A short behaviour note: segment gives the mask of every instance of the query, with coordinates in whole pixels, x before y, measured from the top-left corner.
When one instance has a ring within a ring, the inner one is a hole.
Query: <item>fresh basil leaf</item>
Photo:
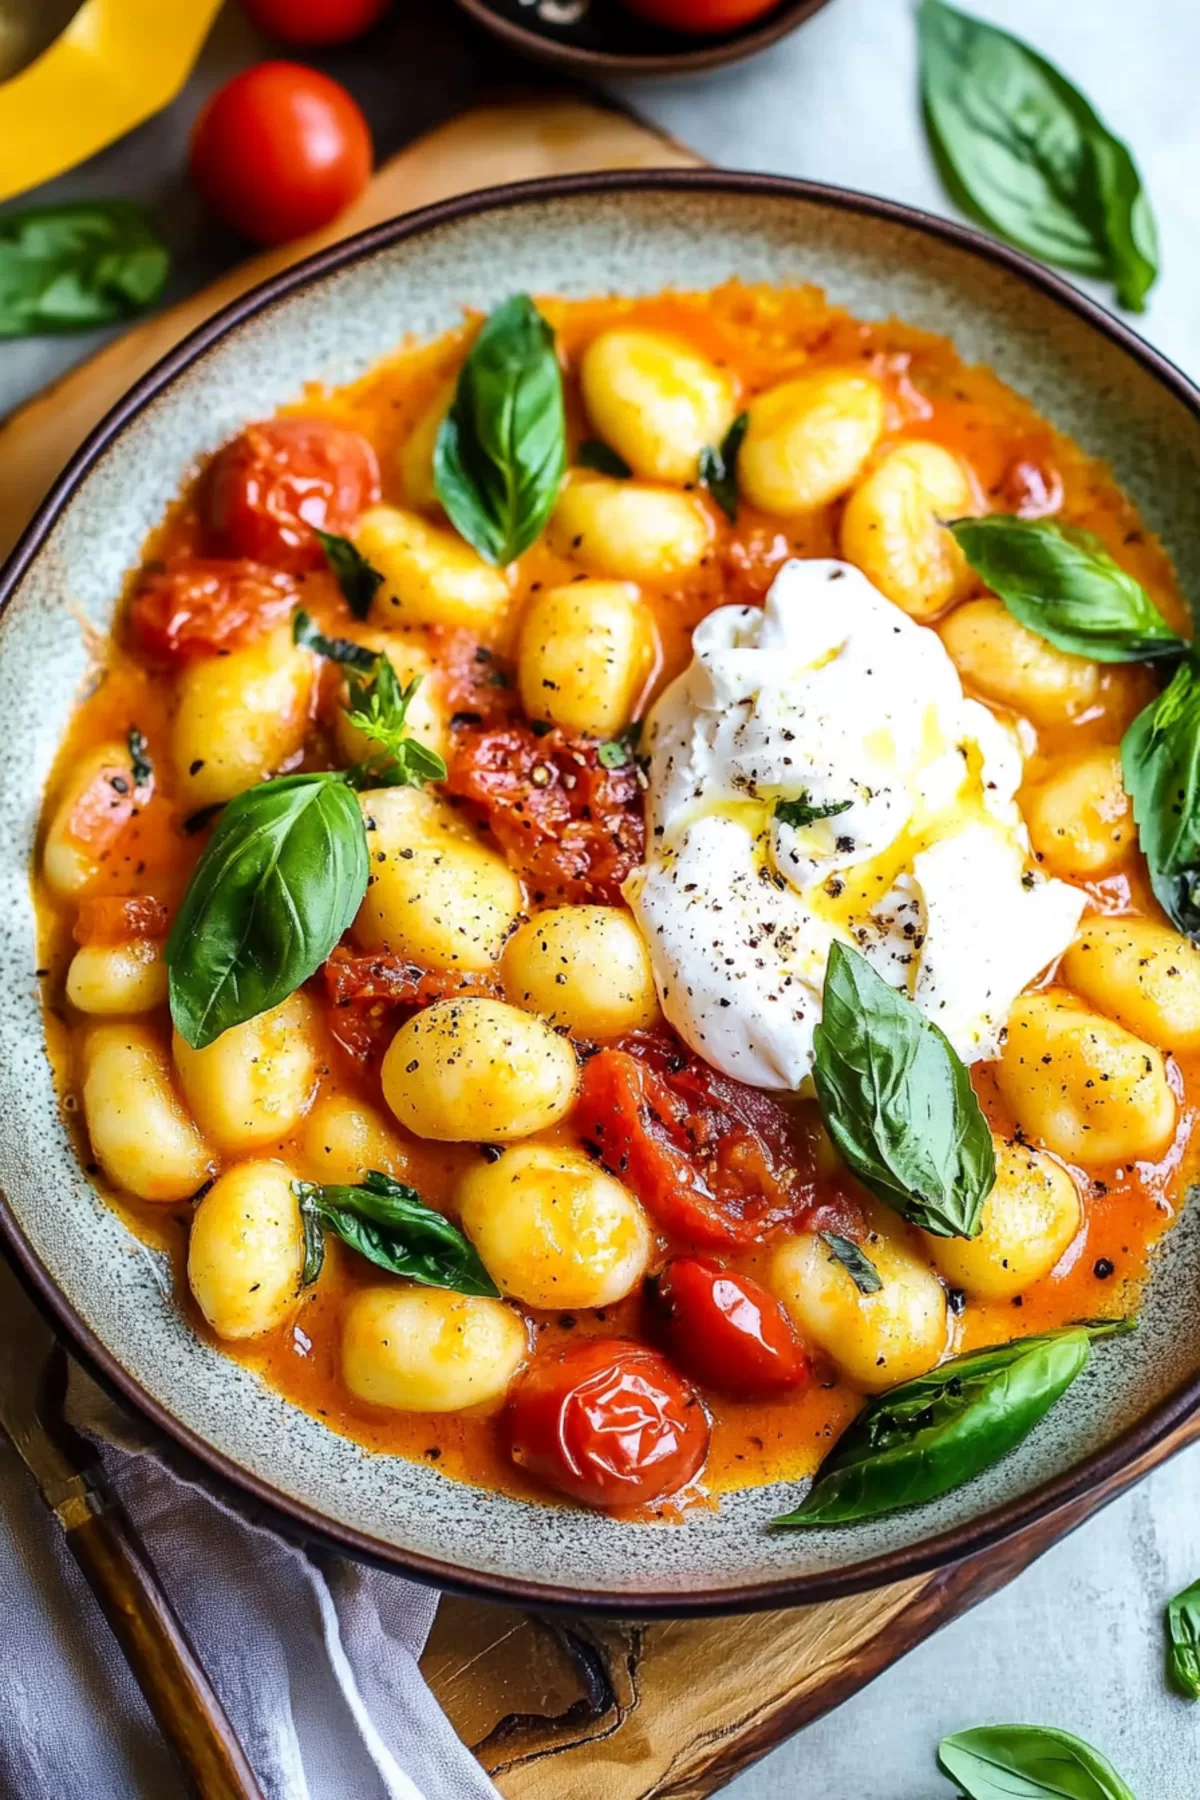
[[[370,564],[352,541],[345,537],[314,528],[328,564],[353,615],[362,621],[367,618],[375,593],[384,580],[383,575]]]
[[[1136,717],[1125,733],[1121,747],[1124,786],[1130,797],[1155,896],[1179,931],[1200,938],[1200,662],[1191,654],[1180,665],[1168,687]]]
[[[415,676],[403,689],[389,659],[384,655],[375,656],[371,676],[363,678],[353,669],[348,678],[347,720],[380,748],[370,759],[346,774],[352,785],[363,787],[419,785],[426,781],[446,779],[447,767],[442,757],[406,732],[407,711],[423,677]]]
[[[499,1291],[469,1240],[452,1222],[422,1201],[416,1190],[379,1171],[369,1171],[360,1185],[348,1186],[292,1182],[304,1223],[306,1255],[302,1286],[317,1278],[323,1261],[323,1243],[319,1253],[309,1253],[309,1242],[319,1242],[322,1230],[330,1230],[374,1264],[416,1282],[469,1294],[499,1297]]]
[[[632,474],[631,466],[616,451],[599,439],[587,439],[580,443],[575,456],[576,466],[593,470],[616,479],[628,479]]]
[[[170,1009],[174,1024],[189,1046],[202,1049],[225,1031],[281,1003],[319,968],[353,919],[366,892],[369,871],[365,827],[356,797],[339,774],[294,774],[250,788],[229,802],[197,865],[166,944]]]
[[[1093,534],[1048,520],[1029,520],[1005,514],[954,520],[948,527],[972,567],[1020,623],[1063,651],[1101,662],[1116,663],[1178,655],[1185,646],[1163,617],[1139,582],[1116,562]]]
[[[316,627],[308,613],[301,609],[296,612],[293,619],[293,643],[309,649],[319,656],[365,673],[374,673],[379,655],[365,646],[340,637],[327,637]]]
[[[111,199],[40,206],[0,216],[0,338],[89,329],[138,312],[158,298],[169,274],[170,256],[141,207],[127,200]]]
[[[1182,1695],[1193,1700],[1200,1700],[1200,1582],[1196,1582],[1175,1596],[1169,1603],[1166,1614],[1168,1649],[1168,1671],[1173,1684]]]
[[[850,1425],[819,1470],[801,1506],[773,1523],[782,1527],[856,1523],[934,1499],[962,1485],[1019,1445],[1074,1381],[1087,1362],[1092,1338],[1103,1333],[1081,1324],[1061,1331],[977,1350],[952,1358],[928,1373],[870,1401]]]
[[[921,83],[927,129],[938,164],[956,201],[992,230],[1038,258],[1084,275],[1110,278],[1122,305],[1139,312],[1157,275],[1157,243],[1152,213],[1129,149],[1108,130],[1084,96],[1058,70],[1017,38],[937,0],[923,0],[919,15]]]
[[[882,1200],[914,1225],[939,1236],[975,1237],[980,1229],[983,1204],[995,1181],[995,1152],[990,1130],[972,1087],[968,1071],[939,1028],[906,997],[883,980],[859,953],[836,941],[830,951],[823,991],[822,1018],[814,1033],[814,1082],[826,1129],[852,1172]]]
[[[1073,1734],[1053,1728],[1024,1725],[995,1725],[968,1730],[943,1738],[938,1748],[939,1768],[958,1784],[967,1800],[1136,1800],[1130,1788],[1104,1756]]]
[[[848,1273],[861,1294],[868,1295],[882,1291],[883,1283],[875,1266],[856,1242],[840,1234],[823,1230],[818,1234],[833,1256]]]
[[[749,412],[743,412],[732,423],[719,448],[706,447],[701,451],[699,465],[699,478],[732,523],[736,521],[738,514],[738,491],[736,477],[737,458],[749,424]]]
[[[541,532],[554,506],[566,465],[566,428],[561,374],[555,352],[554,334],[528,295],[518,294],[493,311],[478,334],[460,372],[455,397],[438,433],[434,457],[434,480],[439,499],[457,529],[488,563],[501,567],[520,555]]]
[[[133,777],[135,788],[146,788],[153,782],[154,772],[145,735],[135,726],[130,728],[127,734],[127,745],[131,762],[131,772]]]
[[[817,821],[838,816],[851,808],[853,802],[849,800],[822,804],[812,804],[806,790],[796,799],[783,799],[775,801],[774,816],[781,823],[797,829]]]

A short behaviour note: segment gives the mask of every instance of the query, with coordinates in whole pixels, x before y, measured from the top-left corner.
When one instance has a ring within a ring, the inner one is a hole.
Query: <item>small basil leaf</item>
[[[32,208],[0,216],[0,338],[88,329],[130,315],[150,305],[161,293],[170,269],[170,256],[141,207],[123,199],[72,202]]]
[[[938,1748],[938,1767],[958,1784],[967,1800],[1136,1800],[1130,1788],[1104,1756],[1073,1734],[1053,1728],[1023,1725],[995,1725],[968,1730],[943,1738]]]
[[[627,479],[633,474],[630,465],[614,450],[599,439],[587,439],[580,443],[575,456],[576,466],[591,469],[616,479]]]
[[[541,532],[554,506],[566,465],[566,427],[561,374],[554,348],[554,334],[527,294],[518,294],[493,312],[477,335],[460,373],[455,397],[438,433],[434,457],[434,477],[437,494],[455,527],[487,562],[501,567],[520,555]]]
[[[135,788],[146,788],[153,782],[154,770],[148,751],[147,740],[141,731],[135,726],[128,729],[127,742],[131,763],[131,772],[133,777]]]
[[[350,1186],[292,1182],[303,1218],[314,1217],[324,1229],[330,1230],[374,1264],[418,1283],[475,1295],[499,1297],[499,1291],[469,1240],[452,1222],[422,1201],[416,1190],[378,1171],[369,1171],[361,1184]]]
[[[822,1018],[814,1033],[814,1082],[826,1129],[849,1168],[873,1193],[909,1221],[938,1236],[974,1237],[980,1230],[983,1204],[995,1181],[995,1152],[990,1130],[971,1085],[969,1073],[941,1031],[909,999],[886,983],[857,952],[836,941],[830,951],[823,992]]]
[[[314,528],[328,564],[353,615],[362,621],[367,618],[375,593],[385,578],[362,555],[353,542],[345,537]]]
[[[633,721],[617,738],[601,742],[597,749],[597,758],[601,765],[610,770],[624,767],[634,760],[636,747],[640,740],[642,728],[642,721]]]
[[[838,816],[851,808],[853,802],[849,800],[815,805],[809,800],[806,790],[797,798],[776,800],[773,816],[781,823],[798,829],[816,821]]]
[[[337,774],[298,774],[263,783],[238,795],[227,806],[196,867],[165,947],[172,1021],[188,1044],[199,1050],[227,1030],[281,1003],[318,969],[352,921],[365,894],[369,870],[365,829],[356,797]]]
[[[1169,1603],[1166,1614],[1168,1649],[1168,1671],[1173,1684],[1182,1695],[1193,1700],[1200,1700],[1200,1582],[1196,1582],[1175,1596]]]
[[[1130,151],[1105,126],[1087,100],[1058,70],[1021,41],[991,25],[935,0],[923,0],[919,16],[922,97],[927,128],[937,161],[955,200],[998,234],[1045,261],[1084,274],[1112,279],[1122,305],[1139,311],[1157,275],[1157,247],[1153,217]]]
[[[447,767],[442,757],[406,732],[407,712],[423,678],[417,675],[403,689],[390,659],[383,655],[374,656],[371,677],[363,679],[353,670],[348,679],[347,721],[380,748],[369,760],[347,773],[347,779],[357,787],[420,785],[425,781],[446,779]]]
[[[819,1470],[801,1506],[773,1523],[782,1527],[855,1523],[929,1501],[962,1485],[1020,1444],[1073,1382],[1087,1362],[1093,1331],[1083,1324],[1054,1333],[969,1352],[869,1402],[850,1425]]]
[[[876,1268],[858,1244],[841,1234],[822,1230],[819,1235],[833,1256],[848,1273],[860,1293],[868,1295],[882,1291],[883,1283]]]
[[[317,1203],[321,1189],[313,1183],[292,1181],[292,1191],[298,1202],[303,1235],[304,1256],[300,1281],[302,1290],[317,1281],[323,1269],[325,1258],[325,1245],[324,1232]]]
[[[736,477],[737,458],[749,424],[749,412],[743,412],[732,423],[719,448],[706,447],[701,451],[699,465],[699,478],[732,523],[736,521],[738,514],[738,493]]]
[[[1177,928],[1191,937],[1200,936],[1200,665],[1194,655],[1187,656],[1164,691],[1140,713],[1126,731],[1121,747],[1124,786],[1130,796],[1141,848],[1147,862],[1155,896]]]
[[[1058,648],[1096,661],[1115,663],[1177,655],[1185,646],[1163,618],[1142,586],[1110,556],[1099,539],[1085,531],[1046,520],[1027,520],[1005,514],[953,521],[948,527],[970,564],[1019,622]]]
[[[293,642],[312,651],[319,656],[365,673],[374,673],[379,655],[365,646],[340,637],[327,637],[316,627],[308,613],[301,609],[296,612],[293,621]]]

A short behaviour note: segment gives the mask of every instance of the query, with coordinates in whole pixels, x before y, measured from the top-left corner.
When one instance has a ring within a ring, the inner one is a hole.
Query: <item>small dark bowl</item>
[[[620,0],[585,0],[582,16],[572,23],[556,24],[538,17],[541,0],[457,0],[464,11],[515,51],[582,77],[610,77],[616,75],[672,76],[701,72],[750,57],[791,33],[827,4],[829,0],[787,0],[741,28],[715,37],[692,35],[660,29],[626,11]],[[565,9],[571,0],[559,0]]]

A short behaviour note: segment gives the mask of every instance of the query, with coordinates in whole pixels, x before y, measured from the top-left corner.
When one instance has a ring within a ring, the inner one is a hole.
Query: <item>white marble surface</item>
[[[972,1724],[1003,1720],[1051,1723],[1079,1732],[1109,1753],[1139,1800],[1195,1800],[1200,1791],[1200,1710],[1170,1696],[1162,1680],[1161,1608],[1171,1594],[1200,1575],[1200,1449],[1176,1460],[1061,1545],[1009,1588],[929,1641],[837,1712],[807,1729],[729,1787],[730,1800],[925,1800],[952,1793],[933,1766],[937,1736]],[[913,0],[833,0],[824,13],[763,58],[697,81],[628,86],[621,97],[717,162],[811,177],[888,195],[938,211],[948,210],[924,144],[916,101]],[[1200,4],[1182,0],[975,0],[975,9],[1023,35],[1066,68],[1134,149],[1153,198],[1162,238],[1164,272],[1140,328],[1186,370],[1200,377],[1200,109],[1194,100],[1200,59]],[[175,107],[52,188],[60,194],[139,192],[155,206],[177,253],[174,293],[197,285],[235,257],[238,246],[200,213],[180,173],[187,130],[204,94],[234,68],[264,52],[253,32],[231,8],[220,20],[193,81]],[[384,42],[322,60],[362,98],[385,153],[465,102],[481,82],[511,79],[515,67],[461,25],[448,0],[402,0]],[[94,339],[0,344],[0,414],[85,353]]]

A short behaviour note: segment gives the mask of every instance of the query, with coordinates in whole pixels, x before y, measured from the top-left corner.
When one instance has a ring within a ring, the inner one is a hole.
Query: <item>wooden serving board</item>
[[[1200,1433],[1199,1417],[1125,1473],[1005,1545],[950,1568],[861,1596],[800,1609],[714,1620],[650,1623],[539,1617],[452,1596],[444,1600],[421,1666],[455,1727],[510,1800],[695,1800],[709,1794],[796,1729],[841,1702],[938,1627],[1010,1580],[1067,1531]],[[136,326],[0,425],[0,556],[7,553],[69,455],[125,390],[180,339],[228,301],[311,250],[404,211],[497,182],[586,170],[697,165],[702,159],[624,116],[575,99],[541,97],[476,108],[405,149],[378,172],[360,202],[326,234],[255,257],[200,294]]]

